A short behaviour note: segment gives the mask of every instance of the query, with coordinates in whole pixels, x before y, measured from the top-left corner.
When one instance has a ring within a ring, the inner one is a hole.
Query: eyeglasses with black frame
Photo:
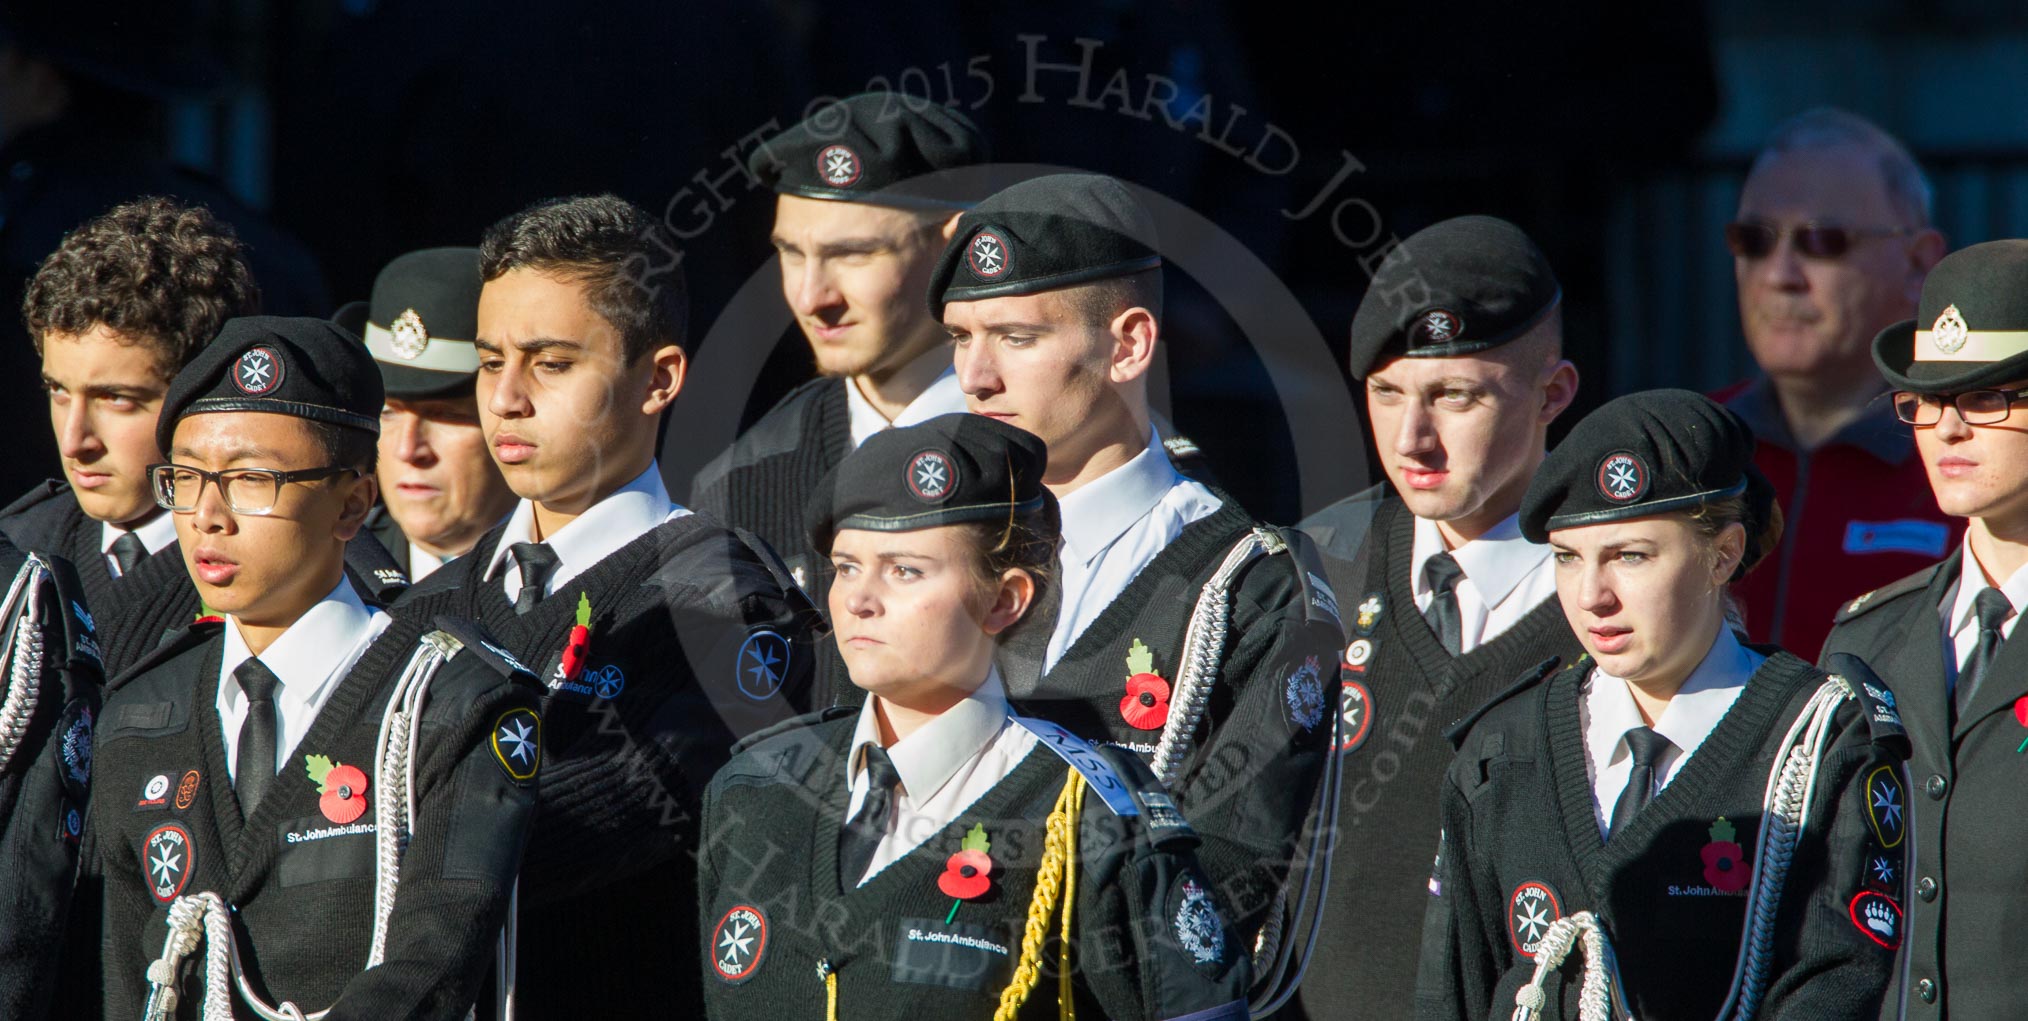
[[[2028,388],[2013,389],[1985,389],[1966,391],[1951,395],[1930,394],[1901,391],[1894,393],[1892,400],[1897,418],[1904,423],[1920,426],[1933,426],[1941,421],[1942,410],[1947,400],[1955,407],[1961,419],[1968,425],[1988,425],[2003,422],[2009,417],[2012,405],[2028,397]]]
[[[317,481],[343,474],[361,475],[360,469],[336,466],[288,471],[262,468],[240,468],[214,472],[172,463],[159,463],[148,466],[155,500],[160,507],[176,513],[188,513],[194,511],[207,484],[217,487],[234,513],[259,516],[271,513],[279,499],[282,486],[292,483]]]
[[[1745,258],[1762,258],[1772,253],[1783,235],[1791,236],[1797,253],[1809,258],[1827,260],[1843,257],[1860,239],[1912,235],[1915,231],[1909,228],[1855,228],[1807,223],[1786,227],[1757,222],[1736,222],[1725,225],[1724,234],[1728,248],[1734,256]]]

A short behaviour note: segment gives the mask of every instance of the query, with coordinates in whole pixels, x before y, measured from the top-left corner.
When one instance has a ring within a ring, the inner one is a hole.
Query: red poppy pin
[[[564,681],[573,681],[582,673],[588,658],[591,610],[587,593],[581,592],[576,612],[575,623],[568,636],[567,643],[562,655],[561,666]]]
[[[305,755],[306,770],[311,780],[318,785],[320,795],[319,808],[329,821],[342,825],[353,823],[364,814],[367,808],[366,794],[369,784],[366,775],[357,767],[336,763],[322,755]]]
[[[1743,848],[1735,841],[1737,829],[1722,816],[1708,830],[1712,842],[1703,847],[1701,855],[1704,866],[1703,877],[1708,885],[1721,893],[1736,893],[1745,889],[1751,873],[1745,864]]]
[[[2014,703],[2013,714],[2019,724],[2028,728],[2028,696],[2023,696]],[[2024,739],[2023,743],[2017,748],[2017,755],[2028,750],[2028,739]]]
[[[1155,670],[1151,652],[1140,639],[1135,638],[1125,659],[1131,674],[1126,683],[1126,692],[1120,703],[1121,715],[1129,725],[1142,730],[1158,730],[1166,724],[1169,708],[1170,684]]]
[[[977,899],[987,894],[991,887],[992,860],[989,856],[990,843],[982,824],[975,824],[962,840],[960,850],[948,858],[945,872],[938,877],[938,889],[960,902]],[[953,919],[959,904],[954,902],[946,924]]]

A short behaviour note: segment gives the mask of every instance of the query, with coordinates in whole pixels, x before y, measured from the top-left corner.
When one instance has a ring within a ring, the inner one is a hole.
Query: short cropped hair
[[[1101,327],[1109,325],[1116,316],[1130,308],[1139,307],[1147,309],[1159,321],[1162,315],[1163,291],[1162,269],[1158,267],[1077,286],[1072,290],[1071,299],[1079,314],[1091,325]]]
[[[48,333],[80,334],[102,325],[128,342],[154,349],[165,378],[172,377],[216,336],[228,318],[258,314],[260,295],[235,231],[202,206],[185,206],[169,198],[147,197],[121,204],[72,231],[41,264],[25,289],[22,311],[24,323],[39,355]]]
[[[489,282],[512,270],[524,268],[560,276],[584,286],[589,306],[622,333],[624,357],[630,365],[657,347],[670,344],[687,347],[688,291],[673,238],[656,218],[627,200],[609,194],[545,200],[511,215],[488,228],[480,245],[481,276]]]
[[[327,459],[326,465],[355,469],[363,475],[373,475],[376,466],[378,450],[376,433],[364,429],[307,419],[303,419],[304,424],[310,428]]]
[[[1933,187],[1922,169],[1901,141],[1867,119],[1841,109],[1818,106],[1793,117],[1774,128],[1755,163],[1756,169],[1775,154],[1851,146],[1872,150],[1877,155],[1880,178],[1890,200],[1914,228],[1929,227],[1933,210]]]

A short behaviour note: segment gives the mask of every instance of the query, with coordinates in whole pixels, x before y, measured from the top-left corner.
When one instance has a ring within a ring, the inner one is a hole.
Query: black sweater
[[[424,579],[400,605],[430,612],[471,614],[549,685],[544,705],[548,759],[541,790],[542,810],[522,875],[518,988],[520,1008],[530,1017],[622,1017],[656,1003],[677,1014],[702,1009],[694,971],[669,975],[666,961],[694,959],[694,866],[698,797],[739,738],[808,708],[812,639],[821,622],[800,592],[783,592],[765,561],[736,535],[694,513],[663,523],[556,588],[527,615],[516,615],[499,579],[482,576],[504,532],[496,527],[469,553]],[[560,665],[582,595],[592,608],[587,661],[578,677],[564,680]],[[772,680],[753,672],[771,659]]]
[[[1471,725],[1445,781],[1441,802],[1444,833],[1425,932],[1416,1014],[1425,1021],[1506,1018],[1534,969],[1533,944],[1546,922],[1584,910],[1596,913],[1613,947],[1628,1003],[1642,1021],[1708,1021],[1717,1014],[1733,979],[1768,776],[1783,736],[1827,675],[1787,653],[1767,647],[1769,656],[1710,735],[1648,806],[1607,843],[1598,834],[1579,707],[1591,665],[1587,660],[1507,697]],[[1885,848],[1869,813],[1869,789],[1894,784],[1907,743],[1897,722],[1874,723],[1872,706],[1847,700],[1839,709],[1819,765],[1808,827],[1796,847],[1780,902],[1760,1018],[1804,1020],[1872,1016],[1889,976],[1900,936],[1903,841]],[[1580,954],[1547,980],[1548,1018],[1575,1018]]]
[[[56,977],[57,960],[74,883],[92,776],[94,725],[100,714],[100,671],[91,632],[91,615],[68,564],[52,565],[59,577],[44,589],[44,610],[39,635],[46,651],[20,734],[0,775],[0,1017],[30,1021],[46,1016]],[[0,661],[0,692],[4,692],[13,658],[26,652],[10,620],[0,619],[0,646],[8,655]],[[26,564],[24,555],[0,536],[0,585],[11,583]]]
[[[989,1019],[1020,958],[1024,925],[1045,849],[1045,823],[1070,773],[1063,759],[1039,744],[1007,776],[929,840],[852,890],[841,890],[838,861],[840,826],[849,795],[844,760],[855,730],[849,715],[772,734],[736,756],[712,783],[705,798],[705,850],[700,856],[700,957],[712,1018],[824,1018],[826,990],[818,962],[836,972],[840,1018]],[[1104,752],[1111,769],[1131,789],[1143,816],[1115,817],[1096,792],[1087,792],[1081,809],[1073,922],[1077,967],[1074,995],[1083,1016],[1152,1021],[1239,1003],[1248,982],[1247,947],[1218,917],[1193,856],[1187,827],[1165,824],[1163,790],[1134,756],[1111,748]],[[984,896],[960,903],[939,888],[939,879],[975,824],[989,838],[990,886]],[[1055,953],[1060,920],[1052,918],[1041,977],[1020,1017],[1058,1017]]]
[[[223,644],[222,625],[204,622],[179,632],[110,688],[100,728],[96,781],[74,923],[76,1017],[97,1016],[89,1001],[102,990],[104,1018],[138,1018],[148,993],[146,967],[162,953],[169,904],[181,895],[213,891],[231,905],[249,984],[271,1004],[290,999],[309,1012],[332,1006],[329,1019],[462,1018],[478,994],[532,822],[535,775],[511,776],[497,734],[504,723],[533,720],[538,697],[534,679],[485,647],[483,636],[467,623],[399,613],[338,684],[251,817],[245,817],[227,772],[220,719],[215,708]],[[383,796],[373,775],[378,728],[395,683],[425,634],[443,628],[465,646],[441,668],[431,686],[414,767],[416,823],[402,863],[384,963],[366,970],[375,895],[375,836]],[[365,812],[345,824],[310,773],[311,755],[366,775]],[[202,947],[186,966],[177,1018],[196,1019],[203,999]],[[85,931],[89,920],[102,925],[96,947]]]
[[[1321,570],[1298,535],[1287,552],[1259,557],[1233,581],[1231,615],[1217,682],[1175,789],[1178,805],[1204,840],[1198,855],[1240,931],[1253,938],[1279,894],[1297,838],[1312,805],[1326,750],[1330,707],[1337,703],[1336,655],[1343,633],[1329,599],[1309,582]],[[1136,642],[1174,696],[1185,637],[1199,594],[1230,550],[1255,524],[1231,498],[1221,493],[1222,508],[1184,528],[1087,627],[1044,678],[1033,679],[1035,649],[1024,667],[1018,641],[1001,650],[1010,697],[1027,713],[1057,722],[1087,741],[1127,748],[1151,759],[1162,733],[1160,722],[1142,717],[1145,728],[1129,722],[1123,704],[1137,660]],[[1037,627],[1027,638],[1046,639],[1047,628]]]
[[[1583,652],[1554,598],[1546,600],[1505,631],[1461,657],[1445,650],[1414,602],[1410,572],[1416,518],[1385,484],[1324,509],[1301,526],[1319,542],[1352,642],[1344,663],[1344,769],[1326,906],[1294,1016],[1388,1021],[1400,1017],[1415,988],[1418,948],[1413,940],[1371,940],[1376,926],[1415,931],[1426,909],[1431,850],[1440,827],[1437,796],[1454,749],[1442,737],[1443,728],[1487,701],[1525,671],[1553,656],[1571,663]]]
[[[850,419],[845,379],[827,377],[815,379],[795,388],[699,472],[693,482],[688,506],[729,526],[755,533],[783,559],[796,581],[820,609],[825,607],[831,578],[828,555],[811,547],[805,524],[808,507],[820,497],[820,483],[851,450]],[[819,642],[814,703],[858,705],[863,699],[861,691],[851,684],[835,644],[827,638]]]

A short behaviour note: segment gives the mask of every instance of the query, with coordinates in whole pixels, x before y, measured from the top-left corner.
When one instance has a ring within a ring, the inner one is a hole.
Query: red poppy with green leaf
[[[353,766],[341,764],[321,755],[305,755],[306,770],[311,780],[317,784],[320,795],[319,808],[329,821],[342,825],[353,823],[364,814],[367,808],[366,793],[369,781],[363,771]]]
[[[1711,841],[1701,851],[1704,868],[1703,876],[1707,884],[1716,890],[1725,893],[1735,893],[1745,889],[1751,872],[1744,863],[1744,851],[1736,841],[1736,828],[1721,816],[1708,830]]]
[[[945,872],[938,877],[939,890],[959,901],[975,900],[986,895],[991,887],[990,875],[994,866],[989,854],[990,842],[982,824],[975,824],[962,840],[960,850],[948,858]],[[954,918],[959,903],[954,903],[946,924]]]
[[[1126,683],[1126,692],[1120,703],[1120,714],[1129,725],[1142,730],[1158,730],[1166,724],[1169,708],[1170,685],[1155,669],[1151,652],[1140,639],[1135,638],[1125,659],[1131,674]]]
[[[561,661],[563,680],[574,681],[582,672],[587,662],[590,630],[591,608],[587,593],[581,592],[575,618],[575,624],[569,633]]]

